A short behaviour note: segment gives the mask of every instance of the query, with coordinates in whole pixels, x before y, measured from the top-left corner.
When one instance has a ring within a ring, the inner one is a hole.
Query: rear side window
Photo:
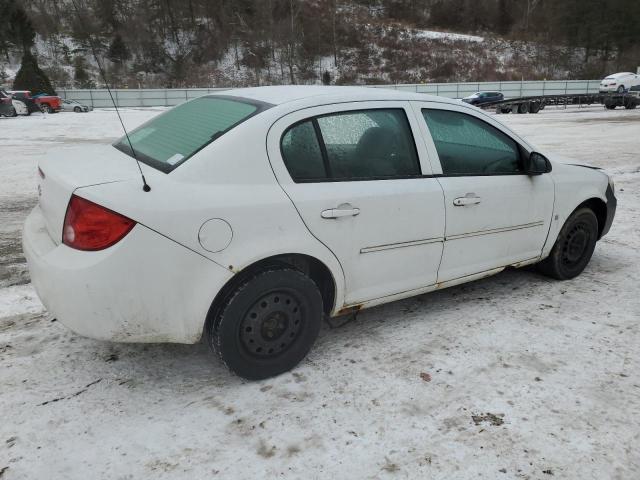
[[[237,125],[260,111],[264,110],[267,106],[240,99],[206,96],[182,104],[155,118],[128,134],[135,153],[135,157],[142,162],[162,171],[168,173],[210,143]],[[114,144],[116,148],[131,156],[133,156],[127,137],[123,137]]]
[[[288,169],[292,177],[298,181],[317,181],[327,179],[327,173],[323,157],[313,124],[311,120],[307,120],[294,126],[287,131],[282,139],[281,146],[282,154]]]
[[[291,127],[283,136],[281,147],[284,161],[295,182],[314,181],[349,181],[403,178],[420,175],[420,168],[414,141],[404,109],[376,109],[345,112],[317,117]],[[301,144],[293,148],[296,138],[300,140]]]
[[[473,116],[453,111],[432,109],[424,109],[423,115],[435,144],[444,174],[464,175],[510,174],[522,172],[519,150],[515,141],[502,132],[485,122]]]

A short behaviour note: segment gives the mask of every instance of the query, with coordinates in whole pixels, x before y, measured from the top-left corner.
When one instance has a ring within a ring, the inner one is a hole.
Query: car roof
[[[234,89],[221,91],[219,95],[233,96],[276,105],[280,105],[292,102],[312,104],[316,103],[323,104],[335,102],[358,101],[403,100],[411,100],[434,101],[449,103],[457,103],[453,100],[425,94],[387,88],[357,87],[327,86],[306,86],[290,85],[288,86],[270,86]]]
[[[633,72],[621,72],[613,74],[612,74],[607,77],[608,78],[618,77],[620,76],[633,75]]]

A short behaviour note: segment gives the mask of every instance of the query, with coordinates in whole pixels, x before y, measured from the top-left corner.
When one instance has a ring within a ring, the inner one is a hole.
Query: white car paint
[[[29,115],[29,111],[28,108],[25,103],[19,100],[15,99],[12,98],[12,104],[18,116],[19,115],[25,115],[23,116]]]
[[[621,92],[627,91],[634,86],[640,85],[640,74],[635,74],[631,72],[622,72],[607,76],[600,84],[599,91],[602,93]]]
[[[281,254],[296,254],[314,258],[330,271],[334,284],[334,301],[329,310],[333,316],[354,308],[364,308],[486,276],[508,267],[537,262],[547,256],[564,221],[577,206],[593,197],[606,202],[607,176],[596,170],[552,162],[553,172],[540,175],[443,176],[438,153],[420,112],[421,108],[456,110],[478,118],[502,130],[530,154],[534,148],[486,113],[452,100],[407,92],[353,87],[262,87],[224,91],[224,95],[266,102],[273,105],[222,135],[169,174],[140,164],[152,191],[144,193],[135,160],[110,146],[93,146],[66,150],[64,157],[49,157],[39,165],[46,178],[39,180],[40,202],[26,221],[23,242],[32,280],[45,306],[65,325],[85,336],[121,341],[194,343],[200,338],[210,304],[234,275],[259,261]],[[325,113],[382,107],[402,108],[406,114],[416,143],[422,178],[314,183],[294,183],[283,161],[279,142],[284,130],[299,120]],[[99,252],[76,251],[61,242],[64,215],[72,193],[136,220],[134,229],[115,245]],[[322,211],[347,207],[360,209],[357,215],[323,219]],[[454,207],[452,200],[470,194],[480,196],[481,203]],[[224,242],[205,238],[211,232],[222,235]]]

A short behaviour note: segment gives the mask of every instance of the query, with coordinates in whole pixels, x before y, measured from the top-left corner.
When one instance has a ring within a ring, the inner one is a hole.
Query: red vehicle
[[[10,91],[7,93],[11,94],[14,99],[19,100],[26,104],[30,112],[39,110],[48,113],[55,113],[60,111],[62,107],[62,101],[60,97],[43,94],[32,96],[30,91]]]

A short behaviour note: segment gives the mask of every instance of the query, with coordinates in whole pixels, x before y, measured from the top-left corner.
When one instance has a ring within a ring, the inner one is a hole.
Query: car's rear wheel
[[[529,109],[529,112],[532,114],[536,114],[541,110],[540,105],[542,105],[538,102],[531,102]]]
[[[74,112],[77,113],[81,113],[82,111],[83,110],[79,107],[74,107]]]
[[[211,311],[207,320],[206,335],[210,346],[233,372],[246,379],[263,379],[288,371],[299,363],[306,355],[315,341],[319,332],[323,315],[323,302],[319,289],[313,280],[297,270],[283,266],[274,266],[251,275],[244,279]]]
[[[625,92],[625,87],[622,85],[620,85],[617,90],[617,93],[621,94]]]
[[[49,106],[51,105],[46,104],[42,104],[40,107],[41,111],[44,113],[52,113],[53,111],[53,109]]]
[[[529,112],[529,104],[527,103],[520,103],[517,108],[517,112],[520,114],[525,114]]]
[[[556,279],[563,280],[574,278],[582,272],[591,259],[596,243],[598,235],[598,224],[597,217],[590,208],[580,208],[571,215],[561,230],[549,256],[539,264],[539,270],[543,273]]]

